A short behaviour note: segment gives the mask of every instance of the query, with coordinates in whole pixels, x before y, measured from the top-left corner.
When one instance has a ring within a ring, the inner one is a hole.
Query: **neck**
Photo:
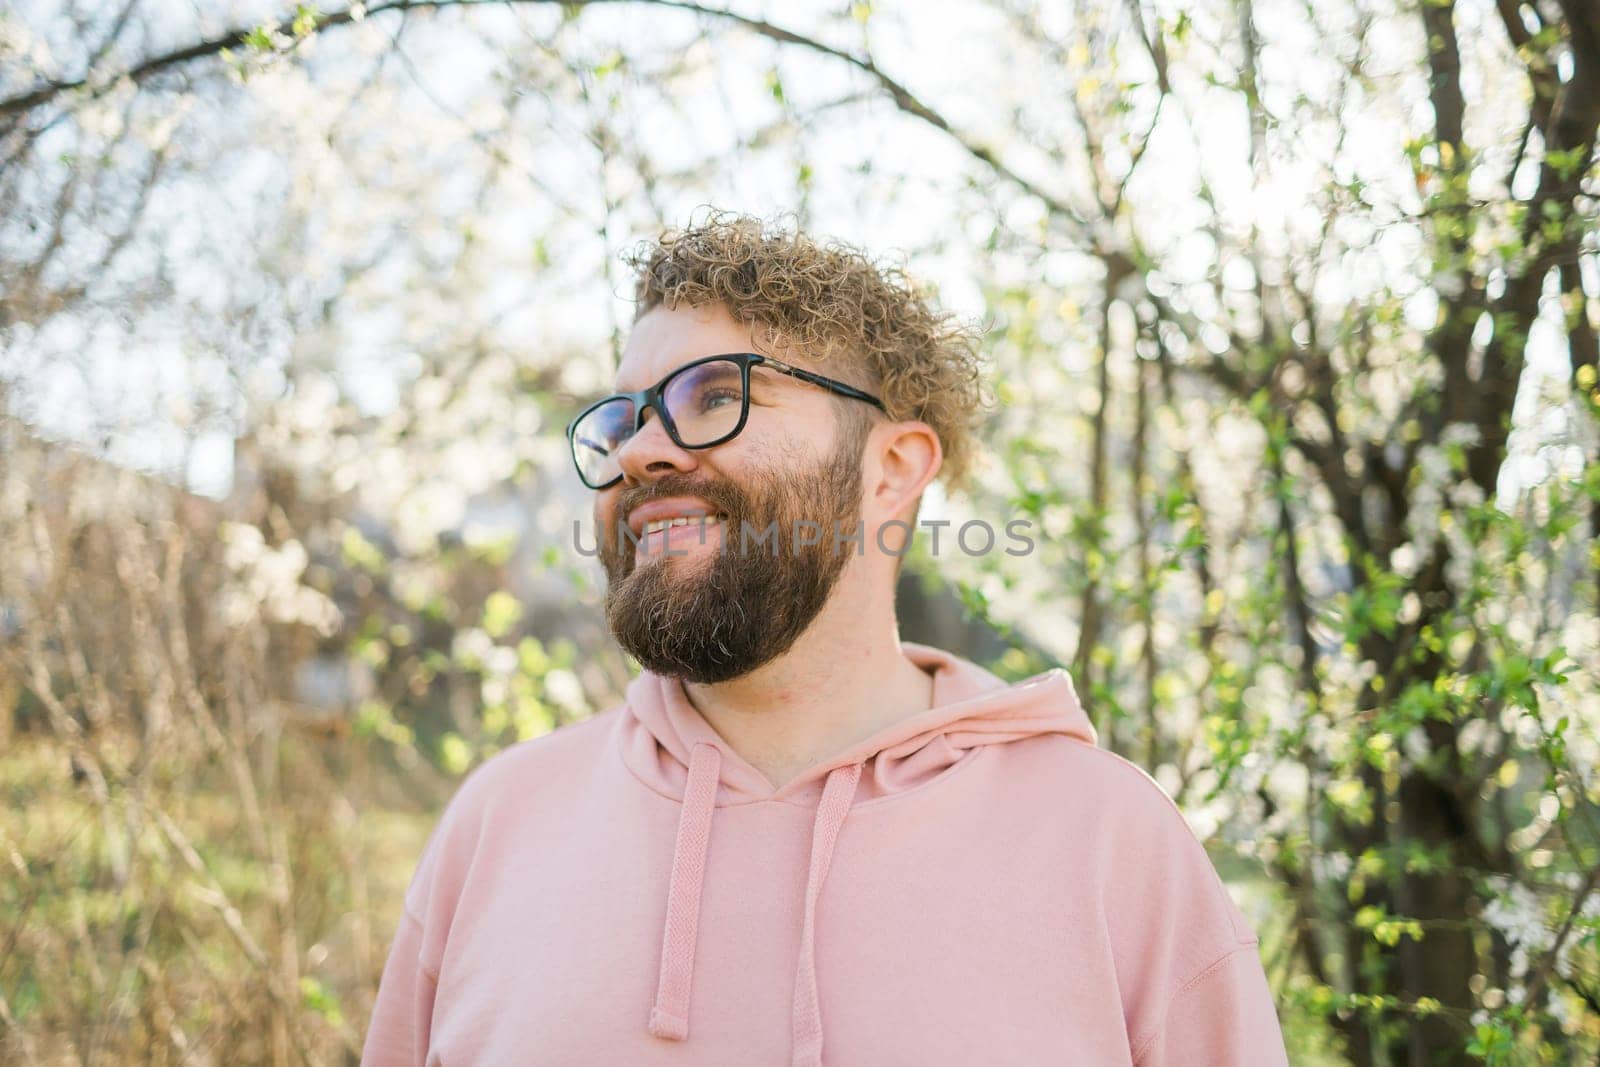
[[[845,574],[817,618],[789,651],[758,669],[728,682],[712,684],[684,683],[689,700],[729,746],[778,788],[814,765],[906,717],[932,706],[932,676],[911,662],[901,648],[891,597],[874,596]]]

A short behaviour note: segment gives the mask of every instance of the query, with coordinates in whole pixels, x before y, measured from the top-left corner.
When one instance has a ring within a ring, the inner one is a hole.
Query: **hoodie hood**
[[[1097,735],[1079,703],[1068,672],[1057,667],[1010,686],[971,662],[930,646],[901,642],[906,657],[933,677],[932,707],[889,726],[774,789],[764,776],[730,748],[689,701],[681,681],[645,671],[628,686],[620,730],[623,759],[645,785],[682,804],[670,875],[657,998],[648,1022],[650,1034],[672,1040],[688,1039],[694,961],[702,887],[716,807],[776,800],[815,809],[809,868],[804,896],[793,1013],[793,1063],[798,1067],[820,1066],[823,1040],[815,966],[815,913],[836,842],[855,804],[909,790],[947,771],[974,749],[1056,732],[1093,745]]]

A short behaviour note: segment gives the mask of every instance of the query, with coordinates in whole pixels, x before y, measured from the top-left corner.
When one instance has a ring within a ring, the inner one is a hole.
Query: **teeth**
[[[708,524],[720,521],[724,518],[720,513],[703,517],[699,516],[680,516],[668,519],[656,520],[645,524],[642,533],[646,535],[664,530],[670,527],[697,525],[703,521]]]

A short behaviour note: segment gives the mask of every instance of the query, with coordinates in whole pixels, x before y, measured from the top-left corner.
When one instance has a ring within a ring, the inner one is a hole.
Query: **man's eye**
[[[739,403],[739,393],[731,390],[716,390],[703,395],[701,402],[702,410],[709,411],[721,406],[726,402]]]

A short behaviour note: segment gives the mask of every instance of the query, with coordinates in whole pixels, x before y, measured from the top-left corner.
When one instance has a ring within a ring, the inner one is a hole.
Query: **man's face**
[[[654,410],[647,412],[643,426],[617,453],[623,480],[596,495],[595,511],[607,581],[607,621],[620,644],[648,670],[701,683],[725,681],[748,673],[788,650],[823,608],[855,546],[835,547],[833,531],[854,532],[861,515],[861,435],[845,429],[834,400],[825,391],[758,366],[751,369],[748,419],[740,435],[709,449],[681,449],[670,439]],[[615,382],[619,392],[646,388],[677,367],[702,356],[758,350],[750,326],[736,322],[720,304],[700,308],[654,309],[636,323]],[[794,532],[803,519],[818,524],[817,544],[796,548]],[[786,352],[785,361],[827,374],[828,369]],[[776,522],[777,536],[762,543],[740,531],[763,532]],[[659,529],[654,524],[679,516],[691,519],[688,524]],[[619,522],[633,534],[619,535]]]

